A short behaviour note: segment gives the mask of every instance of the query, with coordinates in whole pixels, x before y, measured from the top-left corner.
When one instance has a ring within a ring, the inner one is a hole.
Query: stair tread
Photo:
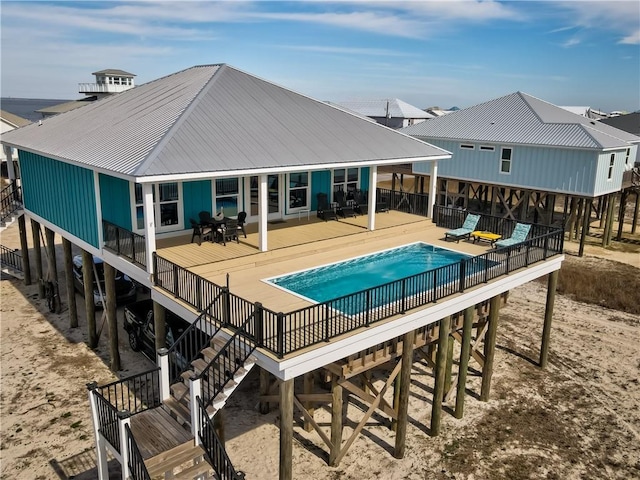
[[[179,417],[185,424],[190,425],[191,423],[191,416],[189,408],[185,407],[182,403],[178,401],[174,398],[170,397],[170,398],[164,400],[163,405],[170,410]]]
[[[203,461],[182,470],[176,474],[176,478],[185,479],[191,479],[195,476],[213,472],[213,468],[207,461],[203,459]]]
[[[203,456],[205,452],[201,446],[195,446],[192,440],[181,445],[149,459],[145,462],[148,472],[151,477],[161,475],[168,471],[172,470],[176,467],[180,466],[187,462]]]

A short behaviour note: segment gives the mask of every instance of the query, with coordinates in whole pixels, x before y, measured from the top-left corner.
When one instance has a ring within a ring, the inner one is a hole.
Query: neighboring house
[[[401,128],[416,124],[434,117],[432,115],[399,99],[375,99],[373,100],[361,100],[345,101],[337,103],[337,105],[366,117],[370,118],[376,122],[394,129]]]
[[[640,111],[636,112],[628,113],[601,119],[600,122],[610,126],[627,132],[640,137]],[[636,152],[635,163],[634,161],[635,166],[640,167],[640,148]]]
[[[621,192],[623,174],[636,158],[640,137],[600,122],[578,115],[522,92],[517,92],[404,129],[403,132],[453,152],[453,159],[438,166],[438,174],[440,182],[438,203],[489,210],[495,213],[499,209],[508,217],[525,219],[531,214],[537,219],[541,214],[551,223],[557,195],[578,200],[601,200]],[[579,205],[574,201],[568,218],[575,219]],[[429,174],[428,169],[418,164],[413,171]]]
[[[83,107],[7,133],[1,140],[5,148],[18,150],[26,215],[85,251],[104,260],[106,292],[115,292],[106,279],[111,266],[152,290],[155,334],[162,340],[165,307],[193,324],[168,351],[158,350],[159,367],[102,387],[90,386],[99,479],[107,479],[107,451],[123,466],[123,478],[148,478],[172,470],[165,461],[177,454],[169,446],[183,443],[196,449],[190,458],[208,458],[221,479],[237,477],[210,420],[254,365],[260,366],[260,411],[267,412],[270,403],[280,402],[280,480],[291,480],[294,397],[308,428],[315,428],[330,450],[329,462],[336,466],[353,441],[342,442],[342,387],[371,407],[353,436],[358,434],[375,410],[399,423],[398,432],[405,432],[413,349],[438,346],[438,378],[444,378],[449,338],[464,328],[466,345],[471,349],[472,320],[479,326],[472,356],[483,370],[481,399],[488,400],[499,308],[509,290],[542,276],[556,277],[562,261],[562,230],[532,224],[530,237],[518,245],[488,252],[489,245],[444,243],[444,229],[461,227],[465,213],[443,208],[432,214],[434,195],[386,195],[384,213],[376,213],[380,193],[376,187],[378,167],[407,163],[433,173],[450,160],[450,152],[330,105],[296,93],[223,64],[192,67]],[[457,256],[446,265],[389,281],[386,270],[347,281],[354,290],[344,295],[342,286],[327,300],[309,300],[309,296],[289,293],[266,282],[273,276],[338,262],[339,279],[347,260],[418,244],[421,255],[430,256],[440,241],[443,253]],[[319,199],[338,200],[338,192],[360,192],[361,215],[327,222],[309,218],[310,211],[337,212],[338,205],[319,207]],[[478,229],[497,232],[490,241],[511,234],[516,223],[486,216],[475,220]],[[330,439],[313,420],[314,402],[333,402]],[[228,243],[205,242],[204,228],[218,225],[209,221],[192,226],[203,211],[226,218],[226,227],[210,233]],[[379,392],[360,383],[371,369],[389,365],[385,386]],[[396,407],[388,405],[382,398],[399,381],[405,382]],[[314,377],[332,376],[332,393],[313,391]],[[444,384],[437,383],[432,410],[441,412]],[[396,433],[396,457],[404,456],[404,433]],[[247,239],[234,222],[247,214]],[[295,379],[304,377],[305,398],[293,388]],[[108,324],[114,326],[117,320],[106,299]],[[89,272],[94,258],[84,254],[83,271]],[[430,428],[437,433],[440,415],[433,413]],[[552,315],[549,310],[544,317],[547,332]],[[430,192],[435,192],[436,175],[431,176]],[[377,280],[374,286],[363,287],[363,280]],[[464,399],[464,379],[457,388]],[[90,298],[85,307],[89,312],[95,302]],[[203,461],[192,468],[209,467]]]
[[[86,97],[81,99],[67,102],[43,108],[35,111],[46,117],[74,110],[96,100],[118,93],[120,93],[135,87],[134,79],[135,75],[121,70],[113,69],[108,69],[92,73],[96,79],[95,83],[80,83],[78,87],[79,93],[83,93]]]
[[[561,106],[559,107],[575,114],[580,115],[586,118],[595,120],[599,120],[610,117],[610,114],[592,108],[587,106]]]
[[[30,124],[30,121],[6,111],[0,109],[0,135],[17,128],[25,126]],[[7,179],[8,175],[6,161],[7,158],[4,149],[0,153],[0,160],[2,163],[2,177]]]

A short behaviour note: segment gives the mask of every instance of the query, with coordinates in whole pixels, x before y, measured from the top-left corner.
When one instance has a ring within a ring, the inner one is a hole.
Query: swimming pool
[[[264,281],[313,302],[322,303],[369,289],[459,262],[463,259],[470,258],[468,255],[420,242],[414,243],[339,262],[266,279]],[[351,314],[361,312],[365,307],[362,300],[355,300],[339,307],[343,312]],[[385,303],[397,299],[384,295],[376,298],[368,307],[378,307]],[[451,275],[440,276],[439,282],[452,281]],[[416,292],[405,290],[402,294],[410,295]],[[391,297],[396,297],[402,293],[398,292]],[[416,285],[413,289],[421,288]]]

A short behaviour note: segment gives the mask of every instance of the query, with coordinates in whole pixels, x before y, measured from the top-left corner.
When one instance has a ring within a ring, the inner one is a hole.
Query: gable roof
[[[164,175],[200,177],[217,176],[227,173],[323,168],[339,165],[376,164],[449,158],[449,152],[337,108],[286,89],[223,64],[193,67],[44,120],[41,126],[33,125],[7,135],[2,142],[49,157],[130,176],[142,177]]]
[[[425,111],[396,98],[394,99],[358,100],[338,102],[342,107],[368,117],[386,117],[388,112],[390,118],[424,119],[433,118],[433,115]]]
[[[134,77],[137,75],[122,70],[116,69],[104,69],[106,70],[96,71],[98,72],[93,72],[92,75],[107,75],[125,77]]]
[[[31,124],[31,121],[11,113],[4,110],[0,110],[0,118],[6,123],[16,128],[22,127]]]
[[[640,138],[615,128],[570,112],[562,108],[521,92],[516,92],[509,95],[461,110],[402,129],[403,133],[422,138],[456,140],[575,148],[606,149],[627,147],[629,143],[640,143]]]

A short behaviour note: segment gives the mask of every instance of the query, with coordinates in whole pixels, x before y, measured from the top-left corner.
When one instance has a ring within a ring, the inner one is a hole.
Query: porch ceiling
[[[266,283],[261,279],[338,261],[414,242],[420,241],[474,255],[485,253],[489,248],[487,244],[474,244],[465,240],[459,243],[443,241],[445,229],[435,226],[432,221],[421,216],[395,211],[376,214],[376,231],[367,231],[367,216],[325,222],[314,217],[268,225],[268,252],[259,252],[256,225],[248,225],[246,239],[241,236],[240,243],[228,242],[226,246],[212,242],[188,243],[191,235],[158,241],[157,254],[219,285],[225,285],[228,273],[232,292],[250,301],[259,302],[271,310],[287,312],[307,306],[309,302]]]

